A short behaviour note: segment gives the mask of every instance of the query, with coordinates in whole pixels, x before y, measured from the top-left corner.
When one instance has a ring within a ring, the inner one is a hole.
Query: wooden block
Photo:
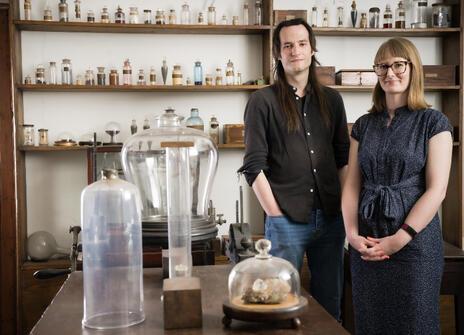
[[[223,131],[224,140],[224,144],[243,144],[244,142],[244,125],[242,124],[224,124]]]
[[[316,74],[320,84],[327,86],[331,85],[335,85],[335,67],[333,66],[317,66],[316,69]]]
[[[346,69],[336,72],[336,85],[355,86],[369,86],[377,84],[377,76],[373,70],[363,69]]]
[[[196,277],[177,277],[179,278],[164,279],[163,284],[163,298],[164,320],[164,329],[202,328],[202,311],[201,292],[200,279]]]
[[[274,25],[278,25],[280,22],[289,20],[297,18],[301,18],[305,20],[307,20],[307,10],[274,10]]]
[[[456,85],[456,65],[423,65],[424,73],[424,82],[425,86],[449,86]]]

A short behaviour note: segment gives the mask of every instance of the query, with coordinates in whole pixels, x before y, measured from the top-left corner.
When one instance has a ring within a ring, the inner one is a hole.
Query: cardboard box
[[[242,124],[224,124],[223,129],[223,136],[224,144],[243,144],[244,142],[244,125]]]
[[[456,79],[457,65],[423,65],[424,73],[424,86],[451,86],[456,85]]]
[[[320,83],[321,84],[327,86],[331,85],[335,85],[335,67],[333,66],[317,66],[316,69],[316,74]]]
[[[278,25],[280,22],[297,18],[301,18],[305,20],[307,20],[307,10],[274,10],[274,25]]]
[[[376,84],[378,80],[377,76],[373,70],[359,69],[346,69],[336,72],[336,85],[353,86],[372,86]]]

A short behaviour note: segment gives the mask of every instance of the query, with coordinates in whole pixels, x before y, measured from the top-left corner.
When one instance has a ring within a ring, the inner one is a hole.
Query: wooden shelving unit
[[[313,29],[317,36],[347,36],[370,37],[391,37],[395,36],[410,37],[443,37],[453,33],[458,34],[460,33],[460,28],[443,28],[409,29],[379,29],[367,28],[363,29],[359,28],[340,28],[328,27],[330,28],[315,27]]]

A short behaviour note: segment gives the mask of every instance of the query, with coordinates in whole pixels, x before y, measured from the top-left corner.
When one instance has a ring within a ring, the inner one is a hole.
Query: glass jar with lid
[[[202,85],[203,83],[203,75],[202,66],[200,61],[196,61],[195,63],[194,70],[194,84],[197,85]]]
[[[199,112],[198,108],[191,108],[191,113],[189,118],[187,118],[186,123],[185,122],[186,127],[197,129],[203,131],[204,131],[204,124],[203,120],[199,116]]]
[[[168,17],[168,23],[172,25],[175,24],[177,24],[177,17],[176,10],[174,9],[170,9]]]
[[[95,81],[94,74],[93,70],[89,69],[85,71],[85,85],[95,85]]]
[[[369,10],[369,28],[379,28],[380,16],[380,9],[377,7],[371,7]]]
[[[129,23],[132,24],[138,24],[139,22],[139,17],[138,8],[136,7],[130,7],[129,19]]]
[[[188,3],[184,3],[182,6],[181,15],[181,24],[190,24],[190,9]]]
[[[157,9],[156,12],[155,19],[155,23],[161,25],[165,24],[165,15],[164,10],[160,9]]]
[[[400,0],[398,3],[398,6],[395,12],[395,28],[400,29],[405,29],[406,27],[406,22],[405,18],[406,16],[406,12],[403,3],[404,2]]]
[[[119,5],[115,14],[115,23],[122,24],[126,23],[125,22],[125,14],[121,7]]]
[[[105,6],[102,8],[101,15],[101,23],[110,23],[110,20],[108,8],[109,7]]]
[[[413,0],[412,15],[411,28],[427,28],[427,0]]]
[[[36,69],[36,78],[35,83],[38,84],[46,84],[45,73],[45,67],[42,65],[38,65]]]
[[[434,3],[436,4],[432,4],[432,24],[434,28],[441,28],[450,27],[451,25],[451,7],[450,5],[446,5],[442,3]]]
[[[173,66],[172,77],[172,85],[182,85],[183,74],[182,73],[181,66],[179,65],[175,65]]]
[[[34,125],[32,124],[23,124],[22,127],[22,131],[23,139],[22,144],[25,146],[34,146],[35,144],[35,136]]]
[[[208,25],[215,25],[216,23],[216,8],[213,6],[209,6],[208,9]]]
[[[387,4],[384,13],[383,28],[393,28],[393,15],[389,4]]]

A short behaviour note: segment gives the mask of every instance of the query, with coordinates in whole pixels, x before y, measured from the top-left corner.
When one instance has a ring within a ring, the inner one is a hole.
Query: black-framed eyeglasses
[[[396,61],[389,65],[387,64],[374,64],[373,68],[377,76],[385,76],[387,73],[389,68],[391,68],[393,72],[393,73],[397,75],[402,74],[406,71],[407,67],[408,64],[412,62],[409,61]]]

